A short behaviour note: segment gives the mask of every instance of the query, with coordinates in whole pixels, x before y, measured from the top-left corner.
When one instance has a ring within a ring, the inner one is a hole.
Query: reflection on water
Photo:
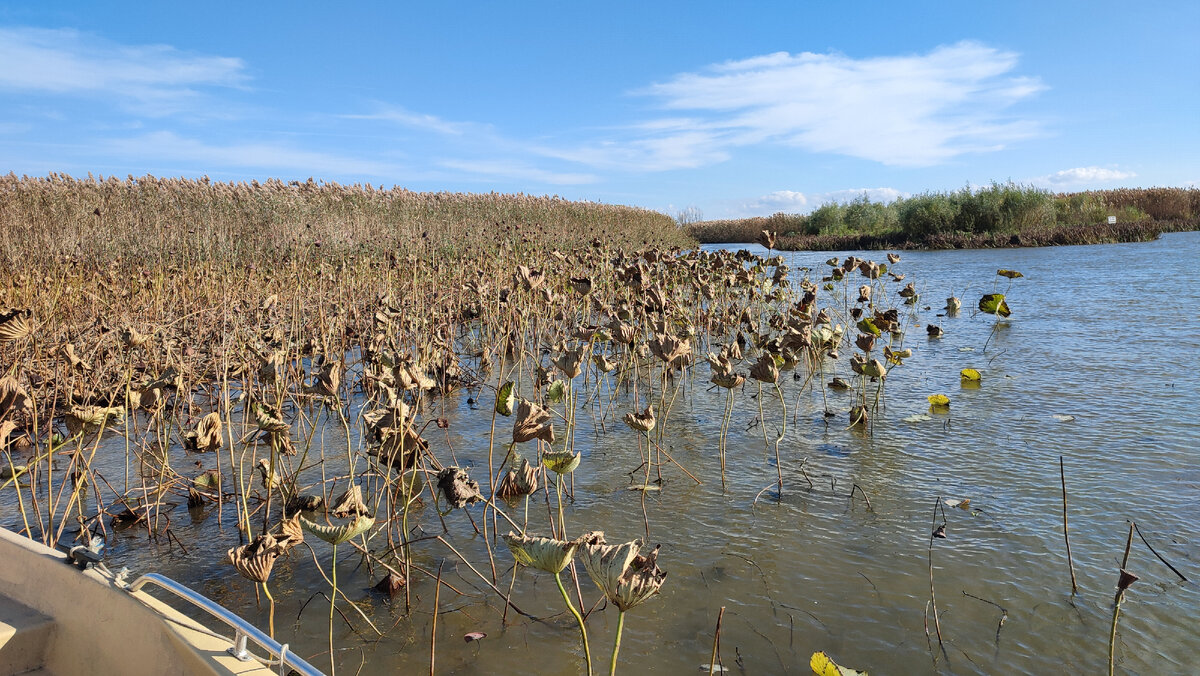
[[[699,487],[671,466],[663,469],[669,483],[647,498],[652,543],[663,543],[659,563],[670,574],[660,596],[628,613],[621,651],[625,673],[692,673],[709,661],[717,612],[725,606],[720,652],[726,668],[743,673],[808,673],[808,655],[822,649],[842,664],[876,673],[1097,673],[1105,669],[1111,603],[1129,520],[1135,520],[1157,550],[1183,572],[1200,576],[1194,517],[1200,513],[1196,360],[1200,352],[1200,284],[1194,280],[1200,233],[1180,233],[1152,243],[1006,250],[907,252],[894,268],[916,281],[921,300],[904,344],[916,353],[890,378],[872,434],[846,429],[851,394],[810,386],[786,373],[787,433],[780,447],[785,488],[759,493],[776,480],[775,451],[763,443],[753,380],[739,393],[729,436],[727,489],[722,492],[715,447],[726,394],[709,388],[706,366],[685,382],[670,414],[664,448],[705,482]],[[415,545],[416,565],[431,571],[445,558],[444,576],[456,591],[441,592],[436,664],[442,673],[573,673],[580,665],[576,630],[548,573],[519,570],[512,599],[531,618],[508,611],[484,583],[435,539]],[[1182,583],[1136,539],[1128,567],[1142,578],[1126,595],[1117,650],[1121,670],[1139,673],[1187,673],[1200,655],[1200,598],[1193,583]],[[215,507],[190,511],[181,504],[170,512],[172,532],[189,547],[146,541],[144,529],[124,532],[110,556],[119,565],[171,574],[265,627],[267,609],[256,605],[254,586],[218,560],[237,540],[230,509],[219,531]],[[358,636],[338,622],[339,671],[379,674],[428,668],[433,584],[415,577],[412,612],[369,589],[383,574],[342,552],[338,583],[386,635],[379,639],[350,611]],[[602,529],[615,542],[644,534],[640,493],[627,490],[638,456],[635,436],[618,421],[632,406],[627,397],[599,432],[588,409],[580,412],[576,447],[584,452],[566,517],[572,531]],[[328,588],[307,549],[278,561],[272,580],[279,637],[319,666],[327,629],[327,600],[312,595]],[[449,429],[427,435],[440,457],[454,456],[485,483],[491,394],[461,391],[445,399]],[[933,541],[932,560],[946,654],[935,663],[926,629],[931,533],[937,500],[971,500],[967,509],[944,507],[947,538]],[[461,509],[445,517],[451,542],[479,570],[491,575],[487,551]],[[996,268],[1020,270],[1007,296],[1014,315],[1000,324],[971,312],[979,295],[1009,288]],[[1081,593],[1072,599],[1062,529],[1058,457],[1064,457],[1069,494],[1072,547]],[[597,666],[605,666],[617,614],[610,608],[595,610],[587,620]],[[319,433],[313,450],[334,458],[344,454],[345,436],[336,424]],[[827,252],[784,254],[793,267],[824,271]],[[779,402],[764,389],[765,420],[772,440],[783,419]],[[948,394],[951,412],[905,421],[928,411],[927,394]],[[505,588],[511,574],[511,557],[501,543],[494,564]],[[426,534],[442,533],[438,516],[427,506],[417,516]],[[960,317],[936,316],[951,293],[965,300]],[[979,388],[962,388],[958,371],[969,366],[983,374]],[[547,504],[539,498],[530,506],[532,523],[546,523]],[[584,575],[580,583],[586,606],[601,596]],[[316,557],[328,572],[329,549],[316,542]],[[940,340],[925,337],[927,322],[945,328]],[[824,374],[849,376],[844,359]],[[464,633],[486,632],[482,641],[464,642]],[[482,411],[472,411],[466,400],[479,395]]]

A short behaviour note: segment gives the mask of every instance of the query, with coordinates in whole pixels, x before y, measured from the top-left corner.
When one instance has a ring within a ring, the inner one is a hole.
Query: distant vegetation
[[[995,183],[981,190],[966,188],[951,192],[930,192],[886,203],[872,201],[865,195],[848,203],[827,203],[807,215],[778,213],[768,217],[698,222],[688,226],[688,232],[702,242],[753,242],[764,229],[779,233],[778,249],[808,249],[935,248],[1023,246],[1145,240],[1156,238],[1163,231],[1200,228],[1200,189],[1159,188],[1114,190],[1056,194],[1030,186]],[[1109,215],[1117,218],[1115,226],[1108,223]]]

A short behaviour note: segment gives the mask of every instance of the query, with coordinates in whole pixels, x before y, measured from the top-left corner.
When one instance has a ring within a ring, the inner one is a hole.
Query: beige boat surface
[[[0,676],[23,674],[119,674],[127,676],[200,676],[240,674],[266,676],[276,673],[257,661],[240,661],[227,652],[231,646],[232,628],[220,627],[225,637],[203,626],[143,591],[131,593],[119,587],[112,576],[93,568],[83,571],[68,563],[64,554],[0,527]]]

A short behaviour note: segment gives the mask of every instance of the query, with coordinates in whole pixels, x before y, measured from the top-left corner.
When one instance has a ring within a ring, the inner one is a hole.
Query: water
[[[686,383],[670,414],[663,447],[705,482],[699,487],[674,467],[663,468],[669,483],[647,498],[651,543],[663,543],[659,563],[669,574],[660,596],[628,612],[621,651],[623,673],[693,674],[709,661],[718,611],[726,607],[721,632],[721,662],[733,672],[806,674],[811,653],[823,650],[844,666],[884,673],[1101,673],[1106,667],[1111,605],[1129,522],[1135,521],[1157,551],[1189,577],[1200,578],[1200,541],[1193,522],[1200,511],[1197,357],[1200,353],[1200,286],[1194,279],[1200,233],[1179,233],[1150,243],[1029,249],[907,252],[893,269],[916,281],[922,299],[903,344],[916,354],[890,376],[872,434],[846,428],[850,395],[828,389],[829,420],[820,394],[783,374],[788,430],[781,446],[784,490],[776,495],[774,452],[757,426],[754,380],[738,396],[729,438],[727,488],[721,489],[716,449],[725,391],[708,391],[706,366]],[[511,599],[537,621],[510,611],[502,623],[503,602],[441,543],[427,538],[414,546],[416,565],[433,572],[444,559],[437,631],[437,666],[439,673],[575,673],[581,665],[577,631],[548,573],[519,570]],[[1200,659],[1200,597],[1194,582],[1182,582],[1135,537],[1128,568],[1141,577],[1124,601],[1117,644],[1118,669],[1125,673],[1192,673]],[[412,613],[368,588],[382,576],[342,546],[338,584],[387,635],[378,639],[349,607],[344,611],[361,636],[336,623],[338,673],[379,674],[428,669],[433,583],[415,574]],[[169,512],[172,532],[189,548],[147,541],[144,529],[124,530],[114,542],[109,559],[138,571],[157,570],[189,584],[265,627],[266,604],[256,605],[254,586],[218,559],[238,541],[228,509],[221,529],[215,508],[188,511],[182,504]],[[595,433],[591,414],[582,411],[576,445],[584,454],[566,516],[572,533],[602,528],[612,543],[645,536],[639,493],[627,490],[638,459],[635,435],[618,420],[633,404],[619,400],[607,433]],[[303,547],[277,563],[271,580],[279,639],[327,670],[328,601],[312,595],[329,588],[311,554]],[[425,433],[439,457],[455,456],[486,487],[490,394],[472,411],[463,390],[444,399],[449,428]],[[492,565],[462,510],[447,515],[448,540],[489,579]],[[616,621],[615,607],[593,612],[587,621],[597,670],[606,668]],[[1059,456],[1066,465],[1072,551],[1080,592],[1072,597],[1062,525]],[[980,294],[1006,290],[1013,317],[999,326],[991,316],[970,316]],[[313,453],[344,454],[344,432],[338,424],[319,431]],[[784,253],[797,279],[803,266],[824,274],[826,257],[845,253]],[[949,395],[951,412],[913,423],[903,418],[928,413],[927,394]],[[768,436],[773,439],[784,414],[771,390],[763,390]],[[931,557],[945,654],[939,649],[928,607]],[[502,543],[494,552],[500,588],[508,589],[512,558]],[[428,505],[415,518],[429,536],[442,533],[441,523]],[[964,312],[955,318],[936,316],[950,293],[964,298]],[[967,366],[983,373],[979,389],[964,389],[957,373]],[[540,496],[531,505],[531,524],[546,524],[548,507]],[[945,506],[934,516],[935,503],[970,498],[969,510]],[[600,595],[580,569],[586,605]],[[316,542],[316,559],[329,572],[329,547]],[[1025,274],[1011,283],[994,275],[998,267]],[[945,337],[930,340],[920,326],[942,325]],[[929,541],[944,512],[947,538]],[[500,419],[496,435],[507,441],[512,421]],[[869,496],[872,510],[860,496],[848,497],[855,483]],[[824,377],[849,374],[844,359]],[[482,641],[464,642],[463,634],[486,632]],[[20,523],[6,506],[6,526]]]

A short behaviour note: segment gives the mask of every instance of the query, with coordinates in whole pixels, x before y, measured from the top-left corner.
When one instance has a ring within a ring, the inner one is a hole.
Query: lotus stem
[[[333,631],[334,617],[337,593],[337,554],[338,546],[335,542],[332,546],[332,576],[331,574],[333,592],[330,599],[330,606],[328,632],[328,640],[330,652],[330,675],[334,676],[336,672],[336,666],[333,637]]]
[[[620,651],[621,639],[625,616],[625,610],[618,610],[618,619],[615,637],[610,664],[610,676],[614,676],[616,672],[619,649]]]
[[[592,676],[592,663],[590,655],[590,649],[584,621],[579,612],[572,603],[563,584],[562,583],[560,573],[556,572],[554,576],[558,587],[563,599],[566,604],[568,609],[578,622],[581,634],[581,639],[585,654],[586,672],[588,676]],[[615,650],[614,652],[614,669],[615,667]],[[619,630],[618,632],[618,641],[619,639]]]

